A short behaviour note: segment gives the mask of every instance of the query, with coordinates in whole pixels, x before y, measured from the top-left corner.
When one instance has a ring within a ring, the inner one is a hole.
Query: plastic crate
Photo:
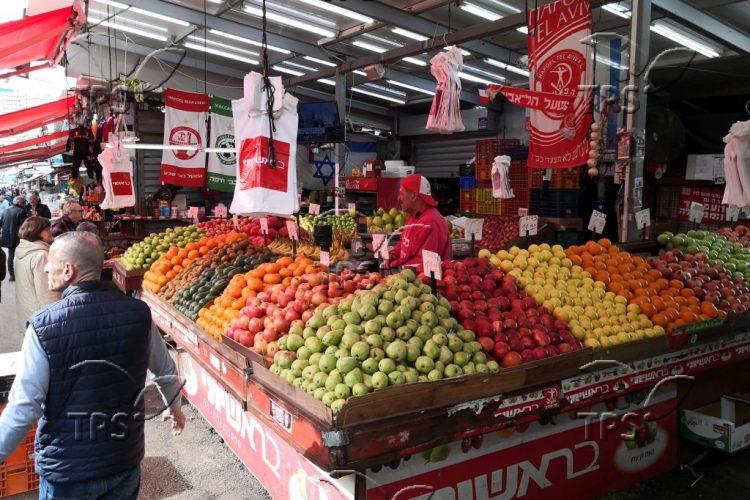
[[[477,181],[483,181],[490,180],[491,168],[491,163],[486,165],[481,165],[477,164],[476,169],[476,177]]]
[[[480,215],[500,215],[503,202],[498,199],[491,201],[477,202],[476,213]]]
[[[465,202],[475,202],[476,200],[476,189],[461,189],[460,192],[460,200],[462,203]]]
[[[477,139],[475,147],[476,175],[477,179],[481,179],[479,172],[480,167],[488,172],[485,178],[489,179],[489,171],[496,155],[505,154],[511,147],[517,150],[526,148],[519,148],[521,142],[517,139],[505,139],[491,138],[478,140]],[[514,154],[520,154],[520,152],[514,152]]]
[[[475,173],[475,169],[473,164],[469,163],[465,164],[459,165],[459,175],[463,177],[463,176],[467,176],[474,177]]]
[[[578,214],[578,202],[580,191],[577,189],[564,190],[560,189],[542,189],[531,189],[529,208],[531,214],[550,217],[576,217]]]
[[[468,213],[475,214],[476,212],[477,207],[477,203],[472,201],[473,202],[466,202],[462,201],[461,200],[459,210],[460,208],[460,212],[464,213]]]
[[[459,188],[463,190],[464,189],[472,189],[476,187],[477,179],[473,176],[460,176],[459,179]]]
[[[553,169],[552,173],[552,177],[548,187],[554,189],[577,189],[579,186],[579,173],[577,168],[570,169]],[[545,169],[528,169],[528,179],[529,188],[542,188]]]
[[[502,199],[502,206],[500,215],[507,216],[517,216],[519,208],[529,208],[529,191],[520,189],[514,188],[514,198]]]
[[[580,233],[576,230],[559,230],[555,232],[555,242],[560,245],[564,248],[575,245],[578,245],[580,240]]]
[[[35,471],[33,461],[29,464],[10,466],[4,464],[0,465],[0,497],[4,497],[32,491],[38,489],[39,485],[39,478]]]

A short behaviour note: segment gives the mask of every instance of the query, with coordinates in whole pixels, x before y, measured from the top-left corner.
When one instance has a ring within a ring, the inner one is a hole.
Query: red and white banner
[[[484,89],[480,90],[480,100],[485,103],[492,102],[498,93],[502,93],[512,104],[520,106],[543,111],[547,113],[564,113],[573,108],[574,96],[556,94],[545,92],[538,92],[526,89],[493,84],[488,86]]]
[[[571,107],[564,110],[530,108],[530,142],[528,166],[534,168],[555,168],[559,169],[577,167],[585,164],[588,158],[589,146],[587,135],[591,122],[591,73],[588,69],[588,45],[581,42],[591,33],[591,8],[589,0],[560,0],[528,11],[529,43],[530,90],[572,99]]]
[[[207,122],[209,107],[209,96],[205,94],[187,92],[167,88],[165,94],[165,122],[163,142],[164,146],[192,146],[192,149],[165,149],[162,154],[161,183],[182,186],[202,187],[205,183],[206,167],[206,157],[203,150],[206,146],[207,132]]]

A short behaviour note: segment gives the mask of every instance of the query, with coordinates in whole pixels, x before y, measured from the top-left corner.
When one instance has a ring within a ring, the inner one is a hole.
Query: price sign
[[[356,216],[356,203],[349,203],[348,206],[348,212],[350,213],[354,213]]]
[[[522,216],[519,221],[519,235],[523,237],[537,235],[538,231],[538,215],[534,215],[528,216]]]
[[[372,242],[373,250],[375,257],[384,260],[389,260],[389,254],[386,236],[385,234],[380,234],[376,233],[372,235]]]
[[[329,267],[330,265],[330,256],[329,252],[325,251],[321,251],[320,254],[320,263],[324,266]]]
[[[320,205],[318,204],[310,203],[309,206],[309,214],[318,215],[320,214]]]
[[[470,240],[473,234],[475,242],[482,239],[484,219],[468,219],[465,224],[464,228],[465,238]]]
[[[239,218],[237,214],[233,214],[232,218],[233,224],[233,225],[237,231],[238,230],[240,229],[239,222]]]
[[[543,176],[543,182],[550,182],[552,179],[552,173],[553,175],[552,169],[545,169]]]
[[[689,213],[689,221],[696,223],[701,223],[704,216],[705,210],[704,205],[700,203],[695,202],[691,202]]]
[[[635,217],[636,225],[637,229],[642,230],[651,225],[650,216],[650,209],[646,208],[635,213]]]
[[[194,219],[194,220],[198,218],[199,211],[199,207],[191,206],[190,206],[187,214],[188,218]]]
[[[740,212],[740,208],[736,206],[730,205],[728,207],[727,205],[726,216],[728,221],[737,221],[739,218]]]
[[[286,220],[286,226],[290,239],[295,241],[299,241],[299,233],[298,226],[296,222],[292,220]]]
[[[434,272],[434,278],[438,280],[442,279],[442,265],[440,255],[435,252],[427,250],[422,251],[423,264],[423,268],[424,272],[427,276],[431,276]]]
[[[588,226],[588,230],[598,234],[603,234],[604,229],[606,222],[606,215],[600,211],[594,210],[592,213]]]
[[[527,208],[519,208],[518,211],[518,215],[519,217],[523,217],[528,216],[528,213],[529,209]]]
[[[219,204],[214,207],[214,216],[221,218],[226,218],[228,214],[228,211],[226,206],[222,204]]]
[[[266,217],[261,217],[260,220],[261,233],[265,235],[269,234],[268,233],[268,218]]]

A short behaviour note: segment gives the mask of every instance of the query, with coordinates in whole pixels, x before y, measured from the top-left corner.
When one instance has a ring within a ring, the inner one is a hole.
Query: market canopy
[[[46,12],[16,20],[0,24],[0,70],[8,70],[0,73],[0,79],[19,74],[25,73],[57,64],[68,46],[76,30],[85,23],[86,18],[80,1],[75,1],[72,6]],[[30,63],[43,60],[46,64],[31,66]]]
[[[48,142],[55,142],[67,138],[69,134],[69,130],[61,130],[63,131],[56,132],[38,137],[29,139],[4,146],[0,146],[0,156],[8,153],[22,150],[29,147]]]
[[[0,115],[0,137],[5,137],[17,134],[59,121],[67,118],[69,110],[75,102],[75,96],[70,96],[59,100],[44,104]]]
[[[61,142],[59,143],[41,148],[36,148],[24,151],[2,155],[0,155],[0,167],[9,166],[21,163],[28,163],[45,160],[62,153],[66,150],[66,142]]]

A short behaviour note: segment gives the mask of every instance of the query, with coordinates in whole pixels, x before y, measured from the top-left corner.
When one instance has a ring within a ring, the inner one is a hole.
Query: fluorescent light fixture
[[[602,9],[608,12],[618,16],[625,19],[630,19],[631,15],[630,8],[620,3],[612,3],[608,4],[602,5]]]
[[[304,56],[303,58],[308,61],[331,67],[336,67],[336,64],[332,62],[320,59],[310,56]]]
[[[289,61],[283,61],[283,64],[287,64],[287,65],[299,68],[310,72],[314,72],[318,71],[318,68],[316,68],[304,65]]]
[[[491,65],[523,76],[528,77],[530,76],[529,72],[526,70],[503,62],[488,58],[483,60],[487,63]]]
[[[394,80],[387,80],[387,83],[407,89],[423,93],[427,95],[434,96],[435,92],[427,90],[408,84],[404,83]]]
[[[93,23],[98,23],[99,26],[107,27],[140,36],[160,41],[166,41],[167,37],[162,34],[154,33],[129,26],[118,24],[108,21],[101,20],[90,17],[88,20]]]
[[[392,28],[392,32],[407,38],[418,41],[424,41],[429,39],[429,37],[420,34],[398,27]]]
[[[365,33],[361,36],[383,43],[397,47],[402,47],[403,45],[397,42],[369,33]]]
[[[526,26],[521,26],[523,27],[516,28],[516,32],[517,31],[521,33],[528,35],[528,27]]]
[[[471,54],[470,52],[463,49],[460,49],[462,56],[467,57],[471,56]],[[454,46],[447,46],[443,49],[446,50],[446,51],[452,48]]]
[[[273,69],[280,72],[292,75],[293,76],[300,76],[304,74],[304,72],[294,70],[277,65],[272,66],[272,70]]]
[[[123,17],[120,15],[117,16],[112,18],[112,20],[121,23],[129,23],[147,28],[154,30],[167,32],[169,30],[162,26],[152,24],[128,18]],[[113,14],[91,8],[89,8],[89,14],[95,14],[102,17],[102,19],[109,17]]]
[[[167,150],[174,151],[178,150],[193,151],[197,151],[202,148],[198,145],[174,145],[156,144],[134,143],[123,143],[123,147],[126,149],[145,150]]]
[[[299,8],[294,6],[288,6],[270,2],[266,2],[267,9],[287,13],[293,18],[297,18],[302,17],[304,20],[314,24],[335,28],[337,23],[333,20],[313,15],[306,12],[301,12]],[[264,0],[252,0],[252,2],[261,7]]]
[[[298,1],[333,13],[359,21],[370,25],[374,20],[371,18],[348,9],[340,7],[331,3],[318,0],[296,0]]]
[[[358,75],[367,77],[367,75],[364,71],[358,70],[354,70],[353,73]]]
[[[252,65],[256,65],[259,64],[259,61],[245,57],[235,53],[228,52],[218,49],[189,42],[184,43],[185,47],[200,51],[234,60],[245,62]]]
[[[209,33],[229,39],[249,44],[257,47],[261,47],[263,45],[261,43],[253,40],[248,39],[235,35],[214,29],[210,29]],[[269,45],[268,46],[268,50],[278,52],[287,55],[291,54],[291,51],[281,48]]]
[[[396,94],[402,96],[406,96],[406,93],[402,91],[393,89],[383,86],[372,83],[365,83],[364,86],[387,92]]]
[[[497,83],[480,77],[463,72],[458,72],[458,76],[462,79],[473,82],[477,83],[486,84],[493,84]]]
[[[597,63],[601,63],[619,70],[624,70],[628,69],[627,67],[619,63],[616,63],[610,59],[604,56],[601,56],[597,55],[596,60]]]
[[[382,47],[365,42],[356,40],[351,43],[355,46],[378,53],[383,53],[387,51],[387,49]]]
[[[332,37],[336,34],[334,32],[316,25],[311,24],[292,18],[275,13],[266,11],[266,15],[267,19],[281,24],[320,35],[322,37]],[[262,9],[248,5],[244,5],[244,11],[249,14],[262,19]]]
[[[472,3],[463,3],[460,8],[465,11],[472,14],[483,18],[491,21],[495,21],[504,17],[500,14],[489,10]]]
[[[331,86],[335,86],[335,82],[333,80],[327,79],[318,79],[317,81],[320,83]]]
[[[199,44],[203,44],[205,43],[210,46],[211,45],[239,52],[242,55],[247,55],[255,57],[259,57],[260,55],[258,52],[250,51],[238,48],[232,45],[225,44],[193,35],[190,35],[186,38]]]
[[[351,90],[358,93],[391,102],[399,104],[405,104],[405,101],[391,96],[381,94],[356,87],[353,87]]]
[[[672,41],[697,52],[709,58],[715,58],[721,55],[716,49],[686,34],[680,32],[668,25],[667,25],[658,21],[651,25],[651,30],[656,33]]]
[[[236,153],[236,148],[205,148],[202,150],[206,153],[225,153],[223,152],[232,153]]]
[[[487,0],[491,3],[496,5],[502,9],[512,13],[518,13],[522,12],[522,10],[514,6],[504,2],[497,0]]]
[[[183,26],[190,26],[188,22],[178,19],[146,10],[130,6],[130,5],[110,0],[96,0],[100,3],[108,5],[117,8],[126,9],[130,12],[135,13],[169,22]]]
[[[463,69],[488,76],[489,77],[501,81],[505,81],[506,79],[505,77],[485,70],[483,69],[472,66],[464,65]]]
[[[423,67],[428,65],[428,63],[419,59],[412,57],[406,57],[402,59],[404,61],[418,66],[422,66]]]

